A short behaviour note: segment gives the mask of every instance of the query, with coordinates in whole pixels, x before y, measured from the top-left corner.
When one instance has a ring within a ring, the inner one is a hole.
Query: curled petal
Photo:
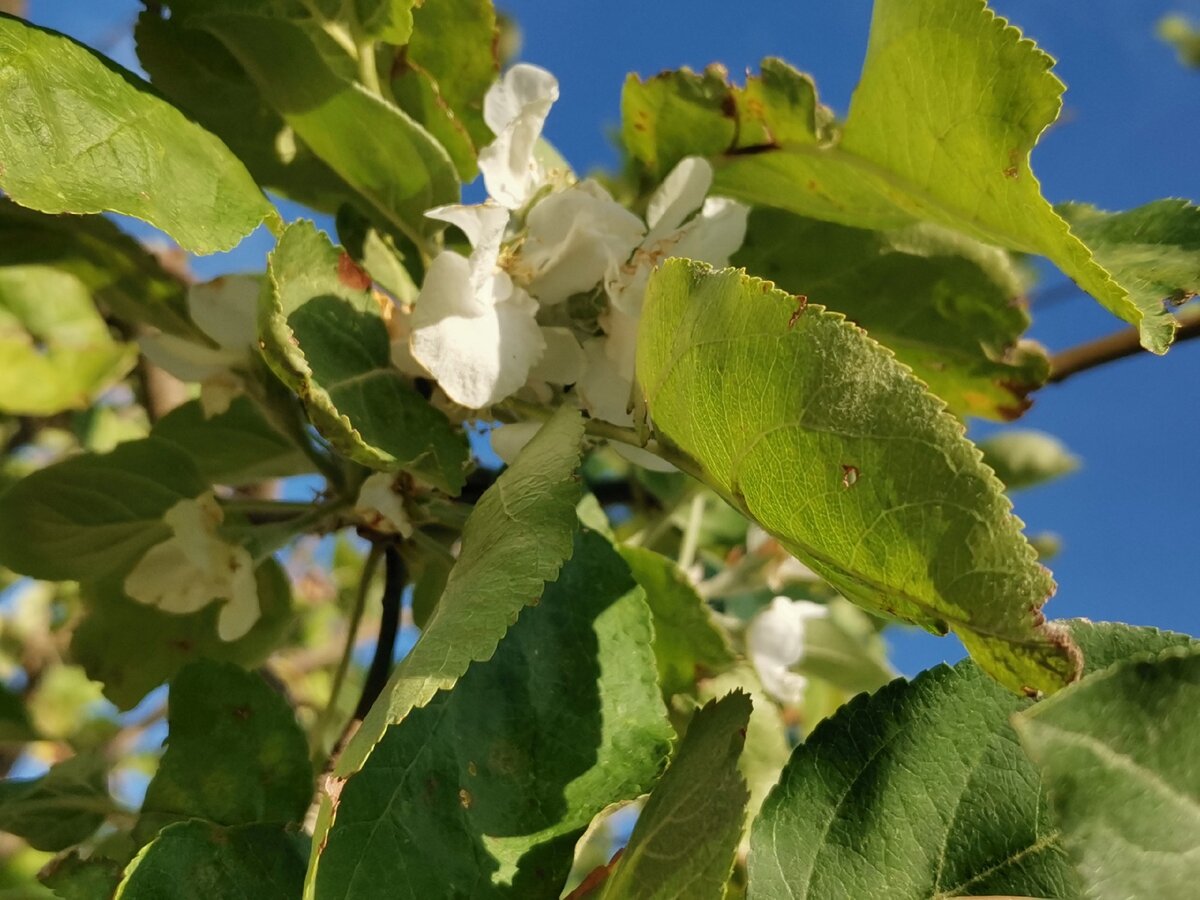
[[[483,272],[490,272],[496,265],[501,245],[510,217],[509,210],[492,203],[465,205],[458,204],[436,207],[426,212],[427,217],[455,225],[465,234],[473,249],[471,256],[472,266]]]
[[[726,198],[707,198],[700,213],[682,228],[670,255],[706,262],[716,267],[728,266],[729,257],[741,247],[745,237],[749,208],[743,204]]]
[[[401,497],[394,489],[395,476],[390,473],[379,472],[368,477],[361,486],[354,511],[365,518],[369,525],[377,531],[390,534],[397,534],[406,539],[412,536],[414,529]]]
[[[529,273],[529,291],[544,304],[556,304],[574,294],[589,290],[597,285],[611,267],[624,263],[642,239],[644,227],[638,218],[612,199],[602,186],[589,179],[539,200],[527,217],[527,236],[521,250],[520,266]]]
[[[518,209],[525,204],[540,183],[541,168],[535,159],[535,148],[551,105],[558,97],[558,82],[547,70],[527,64],[519,64],[512,67],[487,93],[484,100],[484,120],[496,135],[496,139],[479,152],[478,162],[488,193],[496,202],[510,209]]]
[[[647,222],[651,230],[646,239],[648,244],[661,239],[679,228],[687,218],[700,208],[713,181],[713,171],[710,163],[700,157],[693,156],[682,159],[667,176],[651,197],[647,211]]]
[[[616,441],[610,441],[609,445],[617,454],[631,463],[651,471],[667,473],[678,472],[677,467],[663,459],[654,452],[657,446],[656,442],[650,441],[645,448],[635,446]]]
[[[232,574],[230,590],[227,601],[222,608],[218,617],[217,627],[218,635],[223,641],[235,641],[246,635],[261,616],[261,609],[251,555],[244,548],[236,547],[229,562]]]
[[[197,326],[216,342],[223,349],[246,354],[258,343],[257,320],[258,296],[261,290],[261,278],[253,275],[231,275],[214,279],[210,282],[190,286],[187,299],[190,316]]]

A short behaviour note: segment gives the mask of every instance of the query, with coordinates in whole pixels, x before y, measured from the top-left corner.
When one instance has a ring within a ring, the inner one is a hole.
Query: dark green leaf
[[[543,426],[514,462],[482,496],[464,527],[460,554],[437,606],[415,647],[396,667],[387,686],[339,758],[333,773],[342,779],[359,770],[388,727],[404,720],[412,711],[427,704],[439,691],[451,689],[473,663],[491,658],[501,638],[524,607],[537,601],[572,552],[572,535],[577,525],[575,507],[580,491],[577,474],[584,425],[579,413],[564,406]],[[313,833],[319,845],[331,824],[333,805],[326,795]]]
[[[286,700],[257,675],[230,664],[201,659],[185,667],[171,680],[168,747],[148,788],[134,835],[141,843],[152,839],[164,826],[193,817],[221,825],[246,825],[256,823],[300,823],[313,795],[313,775],[306,738]]]
[[[207,900],[248,897],[258,900],[296,900],[302,895],[309,839],[304,835],[277,825],[252,824],[225,828],[198,821],[189,821],[170,826],[140,852],[129,866],[118,890],[121,900]]]
[[[260,330],[265,358],[277,374],[302,397],[313,423],[334,446],[353,459],[377,469],[410,471],[442,489],[456,494],[464,482],[467,447],[464,435],[426,401],[391,364],[389,337],[379,304],[369,289],[369,279],[355,263],[309,222],[290,225],[270,259],[269,271],[273,290],[264,292],[260,301]]]
[[[309,473],[314,465],[292,441],[268,423],[257,406],[246,397],[237,397],[227,411],[210,418],[205,417],[199,401],[190,401],[173,410],[154,425],[151,433],[154,438],[172,443],[191,457],[203,478],[213,484],[236,485]]]
[[[1026,430],[1011,430],[1002,432],[979,443],[984,462],[991,467],[1009,490],[1021,489],[1059,478],[1076,470],[1080,462],[1057,438],[1041,432]]]
[[[577,535],[572,557],[536,607],[524,609],[489,661],[473,664],[450,692],[443,693],[387,730],[361,770],[342,785],[334,824],[322,853],[315,897],[390,898],[403,888],[413,896],[557,898],[571,866],[573,844],[592,818],[609,804],[631,799],[650,788],[667,754],[672,733],[659,693],[650,643],[650,618],[642,594],[608,541],[593,531]]]
[[[645,593],[654,621],[654,650],[664,695],[693,691],[698,678],[718,673],[734,662],[734,656],[723,631],[714,623],[711,612],[678,566],[662,555],[640,547],[620,546],[619,552]]]
[[[431,207],[459,200],[459,181],[449,156],[434,138],[403,111],[333,70],[303,27],[290,21],[245,15],[221,15],[196,18],[195,23],[216,35],[239,61],[264,96],[314,153],[359,193],[392,225],[417,240],[444,227],[423,215]]]
[[[1176,649],[1154,659],[1127,662],[1099,673],[1015,717],[1014,724],[1024,747],[1041,772],[1049,794],[1052,816],[1063,832],[1062,840],[1091,899],[1116,900],[1132,897],[1181,900],[1192,897],[1200,877],[1200,767],[1195,750],[1200,721],[1200,651]]]
[[[289,632],[293,621],[289,584],[278,564],[270,559],[259,566],[256,575],[262,615],[245,636],[229,643],[217,636],[218,604],[211,604],[193,614],[172,614],[128,598],[121,589],[121,577],[86,586],[83,596],[87,613],[75,630],[71,645],[71,656],[84,667],[90,678],[103,683],[105,696],[122,709],[132,708],[152,689],[170,679],[189,662],[203,658],[228,661],[251,667],[262,662]]]
[[[0,20],[0,81],[4,86],[6,111],[0,130],[0,187],[18,204],[50,213],[91,213],[111,211],[142,219],[170,234],[185,249],[204,254],[231,248],[265,219],[277,215],[237,158],[218,140],[154,94],[138,79],[64,36],[5,17]]]
[[[890,350],[957,413],[1009,420],[1021,414],[1028,405],[1027,394],[1042,385],[1050,372],[1047,357],[1038,345],[1020,340],[1031,319],[1018,301],[1022,289],[1005,253],[926,225],[887,234],[808,219],[778,210],[760,209],[752,213],[745,243],[733,261],[754,275],[774,281],[781,288],[847,316]]]
[[[121,878],[121,866],[113,860],[99,857],[94,854],[84,861],[76,851],[54,861],[38,874],[39,881],[54,892],[54,896],[66,900],[112,900]]]
[[[915,623],[939,634],[953,629],[976,659],[1012,690],[1054,690],[1073,680],[1079,665],[1068,636],[1043,623],[1039,610],[1054,588],[1023,535],[1000,485],[940,402],[884,349],[840,317],[812,304],[800,308],[791,296],[733,270],[716,271],[684,260],[670,260],[651,277],[640,326],[637,367],[649,411],[661,435],[694,458],[705,480],[847,597],[872,611]]]
[[[21,697],[0,683],[0,744],[7,742],[23,742],[36,739],[37,735]]]
[[[187,455],[165,441],[150,438],[124,443],[108,454],[82,454],[31,474],[0,495],[0,562],[19,573],[49,580],[93,579],[119,569],[127,570],[152,546],[171,537],[171,529],[161,518],[176,502],[201,495],[208,487]]]
[[[107,791],[106,768],[102,760],[94,757],[76,756],[55,765],[42,777],[26,780],[11,780],[0,782],[0,829],[24,838],[32,846],[40,850],[58,851],[84,840],[96,831],[113,805]]]
[[[998,895],[1067,898],[1081,897],[1080,885],[1063,849],[1036,772],[1023,753],[1010,724],[1010,716],[1033,704],[1004,690],[969,660],[952,668],[940,666],[908,682],[899,679],[873,695],[860,695],[823,723],[796,750],[753,827],[749,862],[750,898],[919,898]],[[1076,622],[1070,629],[1083,650],[1089,671],[1102,669],[1134,654],[1190,644],[1186,636],[1127,626]]]
[[[638,900],[642,898],[687,898],[691,900],[722,900],[733,866],[735,853],[744,827],[749,792],[738,767],[752,708],[749,696],[737,691],[704,707],[692,718],[682,745],[643,809],[616,870],[607,881],[603,897],[615,900]]]

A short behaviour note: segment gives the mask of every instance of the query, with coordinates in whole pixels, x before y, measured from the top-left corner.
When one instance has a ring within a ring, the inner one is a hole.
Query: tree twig
[[[405,565],[397,547],[393,545],[386,548],[384,557],[385,569],[385,581],[382,599],[382,608],[378,636],[374,654],[354,716],[356,720],[361,721],[382,692],[390,674],[401,614],[401,599],[407,577]]]
[[[1047,383],[1059,383],[1077,374],[1126,357],[1137,355],[1142,352],[1137,329],[1130,328],[1061,352],[1053,356],[1051,362],[1051,373]],[[1175,336],[1175,344],[1200,336],[1200,312],[1178,317],[1180,323]]]

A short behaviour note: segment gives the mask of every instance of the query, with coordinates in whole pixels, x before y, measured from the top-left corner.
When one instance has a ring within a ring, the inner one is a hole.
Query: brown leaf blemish
[[[859,478],[859,470],[856,466],[843,464],[841,467],[843,473],[841,481],[843,488],[849,489],[855,485]]]
[[[366,290],[371,287],[372,281],[369,275],[346,253],[342,251],[338,260],[338,279],[344,285],[354,290]]]
[[[793,298],[796,303],[796,307],[790,317],[787,324],[787,330],[793,329],[795,325],[806,310],[809,301],[807,295],[793,295]]]

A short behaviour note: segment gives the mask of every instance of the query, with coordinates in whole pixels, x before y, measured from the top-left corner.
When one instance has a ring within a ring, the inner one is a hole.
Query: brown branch
[[[1143,350],[1139,342],[1139,335],[1136,329],[1130,328],[1058,353],[1051,358],[1051,373],[1047,383],[1059,383],[1077,374],[1123,358],[1140,354]],[[1177,344],[1200,336],[1200,312],[1179,317],[1179,326],[1174,339]]]

